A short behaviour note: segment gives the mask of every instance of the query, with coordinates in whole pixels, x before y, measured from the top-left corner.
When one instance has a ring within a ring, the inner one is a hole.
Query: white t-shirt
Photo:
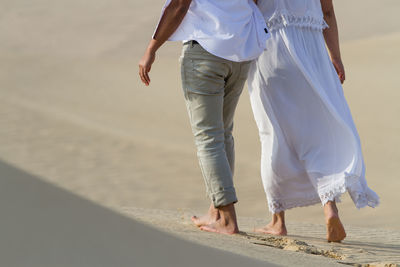
[[[192,0],[189,10],[181,24],[175,32],[168,40],[172,41],[195,40],[207,51],[216,56],[229,60],[238,62],[252,60],[258,57],[266,49],[266,42],[269,36],[265,20],[258,8],[252,0]],[[168,6],[171,0],[167,0],[163,10]]]

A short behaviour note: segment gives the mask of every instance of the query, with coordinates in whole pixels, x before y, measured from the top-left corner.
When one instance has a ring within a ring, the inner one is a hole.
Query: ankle
[[[329,218],[334,218],[339,217],[338,209],[337,208],[335,202],[329,201],[324,206],[324,213],[326,220],[331,219]]]
[[[279,213],[274,213],[272,219],[271,223],[274,225],[286,226],[285,225],[285,215],[283,211]]]
[[[217,208],[216,209],[212,203],[211,204],[208,211],[208,215],[213,218],[217,218],[218,220],[219,216],[219,210]]]
[[[235,225],[233,226],[237,227],[237,222],[235,210],[233,204],[231,204],[226,206],[220,207],[218,208],[219,216],[219,220],[221,224],[226,225]]]
[[[208,210],[208,214],[210,214],[212,216],[218,216],[219,212],[219,210],[215,208],[214,209],[210,209]]]

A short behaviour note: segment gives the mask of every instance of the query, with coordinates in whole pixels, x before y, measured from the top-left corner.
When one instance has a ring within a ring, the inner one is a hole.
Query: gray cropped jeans
[[[247,78],[250,62],[234,62],[214,56],[197,44],[190,41],[184,44],[181,60],[181,72],[184,95],[197,150],[197,155],[206,186],[207,193],[216,208],[237,202],[236,192],[233,183],[234,163],[235,159],[234,146],[234,139],[232,135],[234,113],[240,96]]]

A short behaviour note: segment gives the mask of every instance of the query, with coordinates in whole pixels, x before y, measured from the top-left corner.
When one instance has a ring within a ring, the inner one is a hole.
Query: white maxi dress
[[[250,71],[248,82],[253,113],[258,127],[262,146],[261,173],[270,211],[276,213],[287,209],[332,201],[340,202],[340,196],[347,191],[358,209],[367,206],[374,207],[379,204],[379,197],[367,185],[365,177],[365,169],[359,137],[343,92],[342,86],[326,49],[322,30],[328,26],[324,20],[319,0],[259,0],[258,4],[265,18],[272,36],[267,42],[267,50],[254,62]]]

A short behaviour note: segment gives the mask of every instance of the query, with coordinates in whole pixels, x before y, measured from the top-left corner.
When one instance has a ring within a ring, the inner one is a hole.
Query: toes
[[[254,229],[254,232],[261,233],[266,233],[268,232],[264,229],[262,228],[261,228]]]
[[[254,232],[264,234],[266,234],[278,236],[285,236],[287,235],[287,231],[286,230],[282,230],[280,229],[276,230],[268,228],[258,228],[254,229]]]
[[[199,220],[201,219],[196,216],[192,216],[191,219],[195,226],[199,227],[203,225],[205,223],[203,223]]]
[[[207,226],[204,226],[200,227],[200,230],[210,232],[216,232],[218,231],[214,228]]]

